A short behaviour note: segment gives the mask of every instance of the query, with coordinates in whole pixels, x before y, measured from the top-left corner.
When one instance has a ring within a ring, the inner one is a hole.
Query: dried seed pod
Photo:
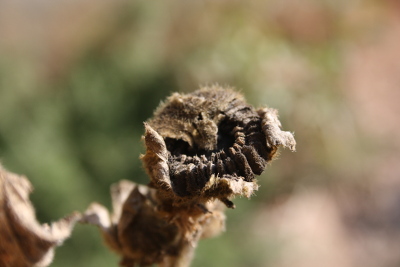
[[[33,267],[44,267],[51,264],[54,254],[54,248],[59,245],[70,236],[73,227],[75,223],[80,217],[80,213],[75,213],[49,225],[46,224],[42,225],[37,222],[35,215],[34,209],[29,199],[29,193],[33,190],[30,182],[24,177],[8,172],[0,166],[0,266],[9,267]]]
[[[164,197],[169,198],[178,206],[205,201],[216,198],[221,200],[225,203],[231,203],[226,200],[235,194],[250,196],[258,187],[254,177],[262,173],[267,163],[272,160],[279,146],[288,147],[294,151],[296,144],[292,134],[280,130],[281,125],[278,119],[276,110],[268,108],[256,110],[245,102],[242,95],[229,89],[225,89],[217,86],[203,88],[187,95],[175,93],[155,111],[154,117],[145,124],[145,133],[144,138],[147,150],[142,158],[145,167],[151,178],[151,185],[159,190]]]
[[[228,199],[235,195],[243,195],[248,197],[259,188],[254,177],[262,173],[267,163],[272,159],[280,145],[294,149],[296,143],[291,133],[281,131],[279,121],[275,110],[266,108],[257,111],[246,103],[241,95],[231,90],[215,86],[204,88],[187,95],[174,94],[155,111],[154,118],[145,123],[145,137],[146,153],[141,158],[151,180],[149,187],[139,186],[127,181],[123,181],[112,187],[112,193],[114,213],[111,217],[104,207],[96,203],[92,204],[85,213],[83,221],[99,226],[108,245],[122,256],[121,266],[127,266],[159,264],[164,267],[180,266],[184,267],[189,266],[195,247],[199,239],[213,236],[224,230],[225,216],[223,212],[225,206],[233,208],[234,204]]]

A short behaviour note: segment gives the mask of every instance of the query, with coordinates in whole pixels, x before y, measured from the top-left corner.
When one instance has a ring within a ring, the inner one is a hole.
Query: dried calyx
[[[142,158],[145,167],[151,178],[151,186],[157,189],[161,196],[172,201],[174,206],[186,206],[193,203],[202,203],[214,199],[219,199],[229,207],[233,207],[233,203],[229,199],[235,195],[243,195],[249,197],[258,187],[255,177],[263,172],[268,162],[272,160],[279,146],[289,147],[293,151],[296,144],[292,134],[280,130],[281,125],[278,119],[276,110],[269,108],[255,109],[246,103],[241,94],[228,89],[224,89],[218,86],[214,86],[201,89],[190,94],[184,95],[175,93],[155,111],[154,118],[145,123],[146,132],[144,138],[147,149],[146,153]]]
[[[137,266],[150,266],[154,264],[164,267],[182,267],[189,266],[197,243],[199,239],[213,237],[225,229],[225,217],[222,204],[217,201],[206,203],[204,208],[211,212],[203,212],[198,209],[196,214],[191,210],[173,210],[165,211],[161,207],[169,204],[160,202],[156,195],[156,190],[143,185],[138,185],[129,181],[123,180],[111,187],[111,192],[113,211],[111,215],[104,206],[97,203],[92,203],[85,213],[82,222],[97,225],[100,229],[106,243],[112,250],[121,255],[120,266],[130,267]]]

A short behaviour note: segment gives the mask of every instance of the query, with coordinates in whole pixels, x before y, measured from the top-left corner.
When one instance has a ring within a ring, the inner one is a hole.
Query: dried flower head
[[[204,88],[187,95],[174,94],[155,111],[154,118],[145,123],[145,134],[146,154],[141,157],[151,181],[149,186],[140,186],[128,181],[122,181],[112,187],[113,211],[111,216],[106,208],[96,203],[92,204],[84,215],[83,222],[98,225],[108,245],[122,257],[121,266],[129,266],[158,264],[163,267],[182,266],[189,266],[198,240],[214,236],[224,230],[225,223],[224,206],[221,201],[230,208],[235,205],[228,199],[235,195],[250,196],[258,187],[254,176],[262,173],[268,163],[276,154],[278,146],[282,145],[294,150],[295,142],[292,133],[281,131],[276,110],[267,108],[256,110],[247,104],[241,95],[229,89],[214,86]]]
[[[230,89],[225,89],[217,86],[203,88],[187,95],[175,93],[155,111],[154,118],[145,123],[146,132],[144,138],[147,149],[146,153],[142,158],[145,167],[151,178],[151,185],[159,190],[166,198],[170,198],[177,206],[189,203],[202,203],[212,199],[220,199],[229,207],[234,207],[229,198],[235,195],[243,195],[249,197],[258,187],[255,177],[263,172],[268,162],[272,160],[280,145],[294,150],[296,144],[292,134],[280,130],[281,125],[278,119],[276,110],[268,108],[256,110],[246,103],[242,95]]]

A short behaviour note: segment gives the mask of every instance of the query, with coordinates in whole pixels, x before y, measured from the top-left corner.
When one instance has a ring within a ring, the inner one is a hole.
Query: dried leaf
[[[36,220],[34,208],[29,199],[29,195],[32,190],[30,182],[24,177],[8,172],[0,165],[0,234],[1,238],[0,247],[0,266],[9,267],[31,267],[29,266],[41,267],[48,266],[52,261],[54,254],[54,248],[59,245],[70,236],[73,227],[75,223],[80,217],[79,213],[74,213],[50,225],[45,224],[41,224]]]

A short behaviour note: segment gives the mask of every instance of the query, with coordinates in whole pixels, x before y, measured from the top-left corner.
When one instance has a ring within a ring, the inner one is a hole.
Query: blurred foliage
[[[261,239],[254,230],[249,231],[259,211],[281,202],[299,189],[318,187],[357,187],[371,178],[371,164],[377,151],[394,151],[385,131],[385,114],[372,120],[381,122],[383,130],[378,133],[362,122],[362,117],[369,107],[359,110],[359,101],[373,101],[375,94],[366,99],[354,80],[360,68],[353,68],[354,57],[364,58],[357,52],[381,39],[382,29],[391,23],[390,15],[398,10],[397,2],[308,0],[301,3],[293,0],[245,1],[187,1],[179,0],[164,2],[142,1],[60,1],[56,3],[35,1],[0,2],[0,132],[0,155],[2,163],[11,171],[27,175],[35,187],[32,197],[39,219],[44,222],[54,220],[74,210],[82,211],[94,200],[110,206],[109,186],[122,178],[142,183],[148,182],[138,157],[143,150],[141,139],[144,121],[149,118],[161,100],[174,91],[193,91],[202,85],[216,83],[233,86],[242,91],[250,103],[256,106],[269,106],[279,109],[283,128],[295,132],[299,151],[293,154],[283,151],[280,160],[275,161],[259,179],[262,188],[252,200],[236,199],[237,210],[228,211],[227,233],[218,238],[201,242],[193,266],[264,266],[274,263],[282,244],[273,238]],[[117,257],[105,248],[96,229],[88,226],[77,226],[72,238],[57,250],[53,266],[117,266]]]

